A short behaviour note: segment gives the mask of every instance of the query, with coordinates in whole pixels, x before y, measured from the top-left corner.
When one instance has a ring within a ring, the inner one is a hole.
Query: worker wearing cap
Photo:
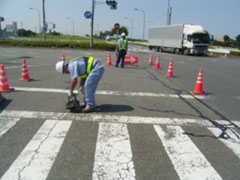
[[[123,68],[124,66],[124,62],[125,56],[127,53],[128,47],[128,43],[126,39],[126,34],[124,33],[121,34],[121,39],[118,40],[116,48],[117,57],[117,61],[115,66],[118,67],[119,63],[121,63],[121,67]]]
[[[93,57],[77,57],[69,61],[62,61],[57,63],[56,66],[56,71],[59,72],[66,74],[70,74],[71,78],[70,90],[69,95],[70,98],[73,97],[73,91],[75,88],[78,82],[78,78],[80,78],[80,85],[79,92],[84,94],[83,97],[83,101],[80,107],[84,113],[88,113],[94,111],[95,103],[95,95],[96,89],[101,78],[102,78],[104,71],[104,67],[99,60]]]

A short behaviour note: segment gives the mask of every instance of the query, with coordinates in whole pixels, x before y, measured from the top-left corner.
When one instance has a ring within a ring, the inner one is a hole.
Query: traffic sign
[[[84,16],[86,19],[90,19],[92,17],[92,13],[90,11],[86,11],[84,14]]]
[[[119,23],[115,23],[114,26],[115,29],[118,30],[120,29],[120,24]]]

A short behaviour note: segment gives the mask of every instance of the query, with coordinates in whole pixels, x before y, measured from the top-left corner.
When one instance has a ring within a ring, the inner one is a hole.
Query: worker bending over
[[[104,67],[99,60],[95,58],[90,56],[91,57],[77,57],[69,61],[62,61],[57,63],[56,66],[56,71],[62,73],[66,74],[70,74],[71,78],[70,90],[69,95],[70,98],[73,97],[73,91],[75,88],[78,82],[78,78],[80,78],[80,84],[79,93],[83,93],[83,101],[80,106],[80,107],[84,113],[88,113],[94,111],[95,105],[95,93],[99,82],[103,75],[104,71]]]

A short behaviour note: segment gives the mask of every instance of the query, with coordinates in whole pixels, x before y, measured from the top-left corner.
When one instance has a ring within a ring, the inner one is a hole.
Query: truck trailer
[[[181,54],[188,55],[186,54],[197,55],[206,55],[208,52],[208,46],[210,42],[209,34],[199,25],[183,24],[179,24],[181,25],[172,25],[157,27],[153,27],[149,28],[149,30],[148,45],[149,49],[159,51],[168,51],[173,52],[177,54]]]

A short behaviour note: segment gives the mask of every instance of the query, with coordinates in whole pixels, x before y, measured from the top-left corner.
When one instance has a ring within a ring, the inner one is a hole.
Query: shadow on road
[[[102,105],[96,106],[94,110],[94,112],[112,113],[113,112],[120,112],[133,111],[134,109],[134,108],[128,105],[118,105],[108,104],[104,104]],[[71,109],[70,112],[73,113],[82,113],[82,110],[79,108],[75,108],[77,109]]]
[[[161,80],[152,72],[148,69],[146,69],[146,71],[149,75],[150,79],[153,80],[160,82],[163,86],[173,91],[175,91],[175,94],[179,95],[179,99],[183,102],[196,113],[196,117],[199,117],[200,119],[204,119],[211,123],[214,127],[219,128],[221,131],[221,135],[220,133],[219,138],[223,138],[225,139],[230,138],[226,131],[229,129],[231,129],[231,126],[238,130],[239,132],[240,128],[237,124],[236,124],[226,117],[221,113],[217,110],[209,105],[207,103],[200,99],[195,98],[195,100],[199,102],[199,103],[210,111],[214,113],[217,117],[219,117],[218,119],[229,123],[227,125],[225,124],[220,123],[215,120],[212,119],[207,116],[202,112],[198,108],[197,106],[188,101],[182,97],[180,95],[184,92],[187,94],[191,95],[190,92],[186,91],[187,90],[174,88],[171,87]],[[214,93],[209,92],[204,95],[209,95]],[[191,134],[192,136],[195,134]],[[195,136],[197,136],[196,133]]]
[[[102,105],[96,106],[95,111],[96,112],[118,112],[133,111],[134,109],[134,108],[128,105],[118,105],[108,104],[104,104]]]
[[[31,59],[35,57],[27,56],[18,56],[20,57],[7,58],[3,58],[2,62],[3,61],[7,61],[16,60],[27,59]]]
[[[7,99],[3,99],[0,103],[0,114],[6,107],[7,109],[7,107],[11,102],[12,100]]]

